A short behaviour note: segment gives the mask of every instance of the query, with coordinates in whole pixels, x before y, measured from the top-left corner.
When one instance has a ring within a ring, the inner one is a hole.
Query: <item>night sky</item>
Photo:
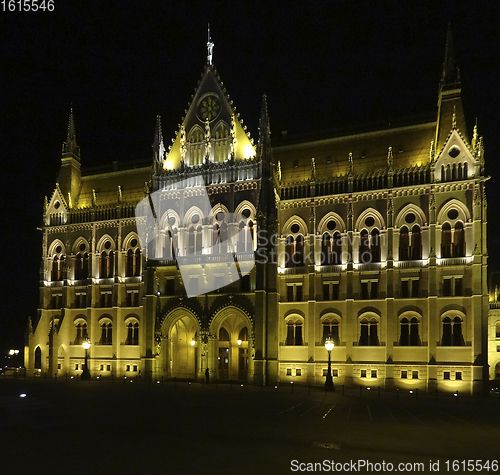
[[[62,143],[65,139],[70,105],[74,108],[77,139],[84,169],[115,161],[142,161],[150,159],[156,113],[161,113],[165,142],[173,138],[206,62],[207,22],[211,23],[215,65],[238,111],[256,141],[262,93],[267,93],[272,136],[276,142],[287,129],[289,138],[374,123],[383,124],[414,116],[427,116],[435,114],[448,20],[452,24],[457,62],[460,67],[469,138],[477,116],[480,135],[484,136],[487,173],[492,177],[487,186],[489,221],[489,270],[500,270],[499,227],[495,210],[500,198],[500,49],[500,7],[497,2],[476,1],[420,2],[383,1],[275,2],[206,2],[55,0],[54,12],[0,12],[1,159],[4,218],[1,227],[2,256],[0,322],[0,354],[9,347],[22,347],[27,318],[36,314],[41,253],[41,222],[44,195],[52,195],[59,168]]]

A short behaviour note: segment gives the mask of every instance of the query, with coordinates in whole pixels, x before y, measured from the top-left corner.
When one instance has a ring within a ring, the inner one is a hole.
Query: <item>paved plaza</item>
[[[21,474],[31,470],[44,474],[192,474],[196,473],[225,474],[291,473],[292,464],[328,461],[343,462],[366,460],[372,463],[424,463],[428,474],[429,462],[440,461],[440,472],[446,473],[445,460],[491,459],[499,458],[500,399],[496,398],[457,397],[388,392],[349,390],[326,394],[319,388],[282,386],[265,388],[235,384],[210,384],[120,380],[100,381],[0,380],[0,429],[2,434],[0,474]]]

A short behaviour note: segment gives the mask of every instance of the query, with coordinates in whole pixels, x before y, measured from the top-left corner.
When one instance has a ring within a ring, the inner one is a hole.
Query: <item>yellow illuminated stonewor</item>
[[[238,120],[236,120],[235,126],[236,132],[235,136],[236,136],[235,160],[252,159],[256,154],[256,149],[251,140]],[[180,133],[178,133],[176,138],[173,143],[170,150],[167,154],[166,159],[163,164],[163,168],[166,170],[171,170],[180,168],[181,161],[180,142]],[[186,131],[186,135],[189,136],[189,131]],[[230,159],[228,155],[227,160]]]

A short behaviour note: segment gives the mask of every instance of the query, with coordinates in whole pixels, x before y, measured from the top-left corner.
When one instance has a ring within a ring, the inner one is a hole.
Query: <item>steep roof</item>
[[[296,182],[311,179],[311,159],[315,158],[316,177],[325,178],[347,174],[349,153],[353,153],[353,170],[354,174],[383,170],[387,168],[388,147],[392,147],[394,156],[394,168],[404,168],[429,163],[429,152],[431,142],[434,138],[436,125],[435,121],[421,124],[387,129],[358,134],[351,134],[335,136],[318,140],[313,140],[292,144],[274,145],[273,150],[275,163],[280,160],[283,182]]]

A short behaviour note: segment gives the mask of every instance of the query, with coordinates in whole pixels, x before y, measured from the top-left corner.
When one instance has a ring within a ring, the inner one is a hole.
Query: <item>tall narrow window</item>
[[[400,336],[399,345],[402,346],[409,346],[409,323],[407,318],[403,318],[400,323]]]
[[[413,317],[410,322],[410,346],[419,346],[420,344],[419,331],[419,323],[417,318]]]
[[[360,234],[359,257],[359,262],[362,263],[367,263],[371,262],[371,256],[369,244],[369,237],[367,229],[363,229]]]
[[[101,326],[101,337],[100,344],[103,345],[111,345],[112,343],[112,324],[110,323],[103,323]]]
[[[451,318],[447,317],[443,320],[442,346],[452,346],[452,323]]]
[[[296,251],[294,257],[294,263],[296,266],[300,266],[304,265],[304,238],[302,235],[298,235],[296,239]]]
[[[130,277],[134,275],[134,254],[132,249],[127,250],[126,263],[126,277]]]
[[[463,224],[464,223],[458,222],[455,225],[454,233],[453,252],[453,257],[465,257],[465,240]]]
[[[342,264],[342,238],[340,233],[336,232],[333,237],[333,264],[338,265]]]
[[[370,248],[371,248],[372,262],[380,262],[381,258],[380,239],[380,235],[378,229],[373,229],[371,233]]]
[[[321,261],[322,265],[332,264],[331,245],[331,238],[329,234],[328,233],[324,233],[322,237],[322,248]]]
[[[442,225],[441,244],[441,258],[447,258],[452,257],[452,251],[451,230],[451,225],[447,222]]]
[[[453,346],[460,346],[464,345],[464,340],[462,334],[462,320],[458,316],[453,319]]]
[[[285,345],[292,346],[302,346],[302,322],[298,320],[289,320],[287,323],[287,332]]]
[[[286,244],[285,255],[285,266],[288,267],[293,267],[293,258],[295,251],[295,242],[293,236],[289,235],[287,238]]]
[[[135,276],[139,276],[140,274],[141,267],[140,265],[141,257],[141,253],[140,249],[136,249],[135,253],[134,254],[134,260],[133,271],[134,271],[133,275]]]
[[[127,324],[127,338],[125,344],[128,345],[138,345],[139,341],[139,325],[137,322],[133,323],[131,322]]]
[[[411,260],[420,260],[422,257],[422,250],[421,239],[420,226],[416,225],[412,227],[411,244]]]
[[[399,259],[400,261],[404,261],[409,259],[409,232],[407,227],[403,226],[400,230],[399,253]]]
[[[374,318],[369,320],[365,318],[360,321],[361,328],[359,346],[378,346],[379,343],[378,338],[378,321]]]

